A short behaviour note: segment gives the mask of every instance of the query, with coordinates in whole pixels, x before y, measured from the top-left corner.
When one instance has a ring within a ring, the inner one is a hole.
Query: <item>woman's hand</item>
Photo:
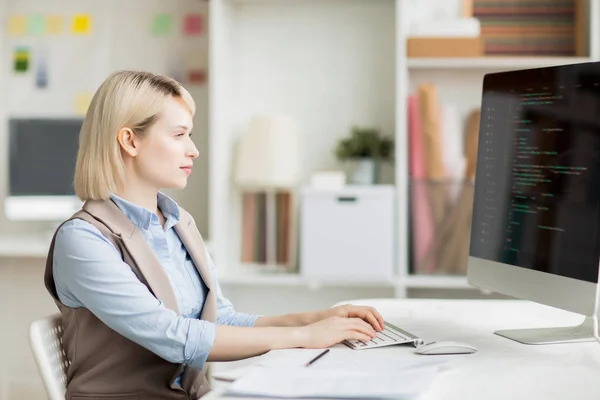
[[[300,338],[300,347],[307,348],[325,348],[341,342],[344,340],[350,340],[355,339],[367,342],[376,336],[376,332],[370,324],[359,318],[348,318],[337,316],[333,316],[305,326],[298,328]]]
[[[375,308],[366,306],[343,305],[324,310],[320,312],[320,315],[317,320],[327,319],[332,317],[351,318],[358,318],[363,320],[370,324],[375,331],[382,331],[384,328],[384,319]]]

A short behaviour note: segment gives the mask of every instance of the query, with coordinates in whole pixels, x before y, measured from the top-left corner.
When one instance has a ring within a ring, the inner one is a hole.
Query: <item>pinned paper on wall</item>
[[[30,53],[29,48],[25,47],[17,47],[14,51],[14,71],[18,73],[23,73],[28,71],[29,67]]]
[[[45,89],[48,85],[48,69],[47,54],[46,49],[42,48],[37,51],[36,63],[35,64],[36,68],[35,81],[36,87],[40,89]]]
[[[72,26],[72,30],[74,34],[85,35],[91,33],[91,27],[92,21],[90,16],[86,14],[81,14],[73,16]]]
[[[184,17],[184,34],[190,36],[197,36],[202,34],[204,30],[204,18],[202,14],[189,14]]]
[[[12,16],[9,18],[8,29],[8,33],[12,36],[25,35],[27,30],[27,18],[24,16]]]
[[[172,31],[173,23],[173,17],[168,14],[158,14],[153,17],[151,28],[151,33],[157,36],[163,36],[168,34]]]
[[[27,30],[30,35],[43,35],[46,29],[45,24],[46,23],[44,15],[31,15],[28,17]]]
[[[192,85],[201,85],[205,84],[207,79],[208,53],[207,51],[195,51],[189,53],[187,57],[185,65],[186,65],[187,77],[187,82]]]
[[[75,110],[77,114],[81,115],[85,115],[88,109],[91,102],[93,96],[91,93],[83,92],[77,94],[75,100]]]
[[[203,85],[206,83],[207,79],[207,73],[206,69],[193,69],[195,70],[190,70],[188,73],[188,82],[193,85]]]
[[[57,15],[53,15],[51,16],[47,16],[46,21],[46,30],[47,34],[51,34],[52,35],[56,34],[60,34],[63,32],[64,22],[63,17]]]

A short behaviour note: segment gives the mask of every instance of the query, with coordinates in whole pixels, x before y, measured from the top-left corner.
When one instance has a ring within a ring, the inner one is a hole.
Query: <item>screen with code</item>
[[[478,149],[470,255],[481,258],[594,283],[598,281],[598,270],[600,251],[600,62],[584,64],[488,74],[484,80]]]

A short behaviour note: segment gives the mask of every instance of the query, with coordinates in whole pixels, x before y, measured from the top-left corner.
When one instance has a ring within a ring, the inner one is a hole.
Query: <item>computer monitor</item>
[[[594,303],[599,274],[600,252],[600,62],[578,64],[486,74],[483,81],[483,87],[468,270],[468,282],[473,286],[581,314],[586,317],[581,325],[570,327],[502,330],[494,333],[527,344],[542,344],[586,341],[593,340]]]
[[[68,218],[81,207],[81,203],[74,193],[73,182],[79,135],[83,120],[79,119],[32,119],[17,118],[9,120],[8,149],[8,191],[4,203],[4,211],[9,220],[58,221]]]

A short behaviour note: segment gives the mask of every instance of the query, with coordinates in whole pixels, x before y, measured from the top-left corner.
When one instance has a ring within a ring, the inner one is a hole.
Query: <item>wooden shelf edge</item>
[[[463,58],[459,57],[437,58],[407,58],[407,65],[409,69],[451,69],[455,68],[460,69],[511,69],[532,68],[590,62],[593,61],[590,57],[533,57],[521,56],[507,57],[485,56],[483,57],[471,57]]]

